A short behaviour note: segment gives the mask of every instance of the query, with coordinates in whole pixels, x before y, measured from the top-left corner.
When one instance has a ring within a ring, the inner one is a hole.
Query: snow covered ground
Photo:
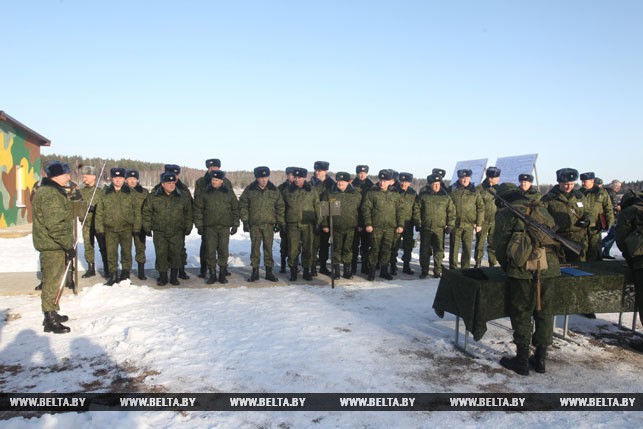
[[[481,342],[472,344],[477,360],[456,351],[453,345],[454,316],[439,319],[431,308],[439,280],[339,281],[336,289],[302,282],[296,285],[263,287],[175,288],[158,289],[138,285],[135,278],[112,287],[103,287],[98,276],[95,284],[76,296],[66,293],[61,302],[62,313],[70,316],[70,335],[43,334],[39,296],[3,296],[0,308],[0,391],[11,392],[303,392],[639,392],[643,356],[621,346],[632,335],[613,326],[619,315],[601,315],[595,320],[571,316],[572,341],[555,340],[546,373],[520,377],[498,366],[500,356],[514,353],[510,332],[492,325]],[[640,427],[643,421],[641,412],[543,412],[521,413],[483,412],[114,412],[49,414],[31,418],[3,416],[2,428],[61,427],[180,427],[323,428],[346,427],[380,428],[401,427]],[[37,257],[29,236],[17,239],[0,239],[0,272],[37,271]],[[249,236],[241,231],[231,239],[231,268],[249,266]],[[197,267],[199,237],[195,233],[188,237],[189,266]],[[147,267],[153,264],[154,253],[149,239]],[[508,320],[501,320],[500,325],[509,326]]]

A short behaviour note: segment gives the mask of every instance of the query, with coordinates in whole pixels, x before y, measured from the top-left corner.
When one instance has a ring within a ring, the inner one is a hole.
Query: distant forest
[[[80,156],[52,155],[42,155],[42,162],[43,166],[54,159],[69,163],[72,168],[72,180],[80,184],[82,180],[80,173],[80,168],[85,165],[95,166],[99,172],[106,160],[105,170],[102,177],[106,183],[109,179],[109,172],[112,167],[123,167],[127,169],[135,169],[139,171],[141,185],[149,189],[160,181],[160,175],[164,170],[165,164],[126,159],[85,158]],[[231,181],[234,187],[244,188],[254,181],[253,171],[228,171],[223,169],[226,173],[226,177]],[[206,169],[197,169],[181,166],[181,180],[189,187],[194,187],[195,182],[206,173]],[[276,185],[281,184],[287,178],[284,170],[273,170],[270,179]],[[643,180],[631,182],[623,182],[622,192],[629,189],[639,191],[643,190]],[[417,191],[426,184],[426,179],[422,177],[413,179],[413,186]],[[552,188],[551,183],[538,186],[540,193],[546,193]],[[377,181],[376,177],[372,175],[370,177],[373,182]],[[604,185],[609,185],[610,181],[606,180]],[[329,172],[333,178],[335,173]],[[351,175],[354,175],[354,171],[350,171]],[[444,181],[449,185],[449,180]]]

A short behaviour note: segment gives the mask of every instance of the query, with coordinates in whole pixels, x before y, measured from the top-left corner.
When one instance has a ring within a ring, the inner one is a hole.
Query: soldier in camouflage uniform
[[[485,240],[487,243],[488,266],[493,267],[497,262],[492,241],[496,210],[495,199],[492,193],[496,191],[500,179],[501,169],[493,167],[488,167],[485,174],[486,178],[476,189],[483,199],[484,205],[484,221],[479,232],[476,233],[476,243],[474,257],[476,263],[475,267],[480,269],[484,252]]]
[[[444,181],[444,178],[446,174],[446,170],[438,168],[434,168],[433,167],[431,175],[436,175],[440,177],[440,181],[441,189],[448,193],[450,193],[451,190],[449,186],[448,187]]]
[[[289,252],[288,245],[287,226],[284,224],[283,228],[279,231],[280,241],[280,253],[281,263],[279,273],[286,273],[287,259]],[[293,171],[295,167],[287,167],[285,171],[287,178],[285,181],[278,186],[278,189],[281,194],[283,199],[285,190],[293,183],[295,179],[293,175]]]
[[[424,279],[428,276],[431,254],[433,254],[434,266],[433,276],[438,279],[442,274],[442,263],[444,256],[444,240],[445,234],[449,235],[450,231],[454,227],[456,218],[456,208],[450,196],[441,185],[442,177],[437,174],[427,175],[427,184],[417,196],[413,211],[414,223],[420,234],[420,264],[422,269],[420,278]]]
[[[580,190],[584,195],[586,200],[588,214],[590,221],[590,225],[587,231],[588,250],[586,259],[589,261],[596,261],[601,260],[602,250],[602,246],[601,235],[602,231],[607,230],[614,224],[614,213],[611,199],[607,191],[595,185],[595,176],[593,172],[587,172],[580,175],[582,186]]]
[[[501,365],[521,375],[529,375],[530,364],[538,373],[545,373],[545,364],[548,346],[552,344],[554,315],[551,309],[555,291],[552,279],[561,275],[555,242],[539,242],[538,247],[544,247],[547,267],[537,274],[537,269],[533,271],[527,269],[527,265],[518,265],[516,256],[514,243],[519,242],[520,234],[527,234],[526,225],[507,208],[503,207],[496,212],[496,226],[493,239],[498,259],[507,276],[509,299],[509,310],[517,352],[516,356],[511,358],[503,357],[500,361]],[[540,223],[550,228],[555,227],[555,220],[538,201],[530,201],[513,183],[503,183],[498,190],[498,195],[522,212],[532,217]],[[540,293],[541,309],[537,308],[538,281],[540,281]],[[529,357],[529,348],[531,342],[536,348],[535,354]],[[532,336],[532,316],[535,326]]]
[[[193,208],[189,199],[182,197],[180,190],[176,188],[177,178],[173,172],[161,173],[161,186],[147,196],[142,208],[143,228],[146,235],[153,236],[156,264],[159,274],[157,286],[165,286],[168,282],[167,270],[170,269],[170,281],[172,285],[179,285],[178,274],[179,269],[182,265],[181,258],[181,253],[184,243],[184,237],[191,232],[193,224]]]
[[[527,199],[532,200],[538,200],[543,196],[538,191],[532,184],[534,180],[533,175],[524,173],[518,176],[519,188],[523,193]]]
[[[391,250],[396,233],[401,234],[404,230],[400,207],[400,193],[388,189],[394,183],[392,170],[381,170],[378,174],[379,182],[366,193],[361,206],[361,213],[364,223],[366,232],[372,234],[371,241],[372,246],[369,255],[368,280],[374,280],[376,267],[379,262],[381,278],[392,280],[392,275],[388,272]]]
[[[64,187],[70,182],[70,166],[53,160],[45,169],[47,177],[42,179],[41,185],[33,196],[33,232],[32,236],[34,247],[40,254],[40,260],[42,272],[42,284],[41,305],[44,316],[44,332],[63,333],[70,333],[70,328],[60,323],[69,320],[67,316],[58,314],[59,305],[55,302],[59,287],[63,279],[66,266],[75,256],[75,251],[72,232],[73,224],[73,216],[71,204],[67,197]]]
[[[209,172],[211,178],[210,183],[194,202],[194,223],[201,234],[206,240],[206,258],[209,274],[206,284],[214,284],[217,278],[216,269],[217,264],[219,268],[218,281],[223,284],[228,283],[226,276],[229,253],[229,244],[230,236],[236,234],[240,223],[239,203],[233,190],[224,185],[225,173],[222,169]]]
[[[413,275],[414,271],[410,268],[410,264],[412,253],[415,243],[413,236],[413,207],[418,193],[411,186],[413,178],[412,173],[400,172],[398,177],[399,179],[399,184],[395,189],[400,195],[400,216],[403,222],[404,232],[401,234],[396,233],[391,255],[390,264],[390,274],[397,275],[397,258],[400,247],[404,250],[402,258],[403,264],[403,273]]]
[[[145,233],[142,229],[141,231],[134,231],[133,236],[135,252],[135,259],[137,263],[138,273],[138,278],[141,280],[146,280],[144,264],[145,266],[146,259],[145,253],[146,249],[146,237]],[[132,194],[138,205],[141,211],[144,202],[149,192],[139,184],[139,174],[138,170],[127,170],[126,177],[126,182],[128,186],[132,191]]]
[[[196,199],[199,193],[203,192],[210,183],[209,172],[221,169],[221,163],[220,159],[213,158],[205,160],[205,165],[207,170],[206,173],[195,182],[195,186],[194,199]],[[207,268],[205,244],[205,239],[202,235],[201,240],[199,256],[200,256],[200,272],[198,276],[200,278],[205,278],[207,273]],[[227,177],[223,179],[227,189],[233,190],[233,186],[230,180]]]
[[[643,194],[634,192],[630,190],[624,194],[621,203],[621,211],[618,218],[616,228],[616,242],[634,276],[636,310],[638,311],[640,320],[643,324],[643,214]],[[637,351],[643,354],[643,340],[630,341],[630,346]]]
[[[562,236],[578,243],[584,248],[579,256],[563,247],[559,254],[560,263],[581,262],[585,261],[587,249],[587,230],[590,224],[586,201],[584,195],[579,191],[574,189],[575,182],[579,176],[577,170],[569,168],[563,168],[556,172],[557,176],[558,186],[554,186],[550,191],[540,199],[554,219],[558,228],[557,233]]]
[[[472,171],[469,169],[462,169],[457,171],[458,181],[452,185],[450,195],[456,207],[456,224],[451,233],[450,238],[450,246],[449,265],[450,269],[456,269],[458,264],[458,255],[460,248],[460,243],[462,243],[462,250],[461,267],[467,270],[470,266],[473,232],[481,232],[481,226],[484,221],[484,201],[479,193],[471,182]]]
[[[335,183],[332,178],[328,175],[329,163],[325,161],[316,161],[314,164],[314,175],[311,180],[311,184],[321,200],[323,194],[329,191],[333,187]],[[313,247],[315,255],[318,255],[320,268],[319,272],[330,277],[331,273],[327,267],[327,263],[329,256],[329,242],[330,236],[320,228],[315,234]],[[317,275],[316,266],[314,262],[311,268],[313,277]]]
[[[85,249],[84,254],[88,267],[86,272],[81,276],[84,278],[88,278],[96,275],[95,266],[95,255],[94,240],[96,236],[95,221],[95,212],[98,198],[100,198],[102,186],[101,188],[97,182],[96,169],[94,166],[83,166],[81,170],[84,186],[79,189],[82,196],[82,200],[88,203],[92,200],[92,204],[88,212],[82,229],[84,246]],[[99,249],[102,259],[104,269],[106,273],[106,277],[109,277],[107,260],[106,255],[106,245],[103,239],[97,240]],[[84,220],[79,218],[81,222]]]
[[[104,188],[100,197],[97,202],[95,221],[97,236],[104,235],[106,243],[110,276],[104,285],[110,286],[123,280],[129,279],[132,262],[132,235],[141,230],[141,210],[130,189],[125,183],[126,168],[115,167],[110,169],[110,176],[113,182]],[[121,261],[122,271],[119,278],[118,273],[118,249],[120,245],[121,251]]]
[[[297,265],[299,258],[300,248],[302,254],[303,278],[308,281],[312,280],[312,265],[314,264],[313,243],[315,231],[319,229],[320,222],[319,203],[319,196],[310,183],[306,181],[307,172],[306,168],[295,167],[293,170],[294,182],[288,186],[283,194],[286,208],[285,214],[288,233],[289,248],[290,280],[297,281]]]
[[[350,174],[347,172],[338,172],[335,177],[336,183],[331,189],[322,196],[322,201],[338,201],[340,205],[340,214],[333,216],[332,256],[333,276],[336,280],[340,278],[340,264],[343,264],[343,277],[348,279],[352,278],[353,274],[351,265],[353,260],[353,242],[354,234],[359,222],[359,210],[362,198],[361,193],[352,186],[350,182]],[[322,227],[325,233],[330,233],[329,222],[331,217],[325,217],[322,221]]]
[[[181,168],[177,165],[171,164],[165,164],[165,172],[171,172],[175,174],[177,178],[176,187],[178,189],[181,191],[181,197],[184,198],[189,199],[190,203],[193,204],[193,200],[192,195],[187,185],[183,183],[180,179]],[[185,235],[183,238],[183,247],[181,253],[181,258],[182,264],[179,270],[178,277],[186,280],[190,278],[186,272],[185,267],[187,264],[187,252],[185,246]]]
[[[356,273],[357,267],[357,260],[359,255],[361,261],[361,272],[365,275],[368,271],[368,256],[370,248],[370,239],[371,235],[365,232],[363,221],[360,214],[359,222],[354,235],[353,248],[353,259],[351,265],[351,269],[352,273]],[[369,165],[356,165],[356,176],[352,182],[352,186],[361,193],[362,198],[374,185],[368,176],[369,169]]]
[[[259,279],[259,268],[262,244],[263,242],[264,263],[266,272],[265,279],[274,282],[278,280],[273,272],[274,263],[272,249],[274,237],[274,233],[279,232],[284,228],[285,220],[285,204],[281,193],[269,179],[271,171],[266,165],[254,168],[255,181],[245,188],[239,200],[240,217],[243,224],[244,231],[250,233],[251,243],[251,259],[252,273],[248,281],[252,282]]]

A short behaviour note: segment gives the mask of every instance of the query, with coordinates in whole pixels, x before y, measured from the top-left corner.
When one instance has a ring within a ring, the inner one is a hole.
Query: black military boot
[[[180,285],[180,283],[177,278],[179,269],[177,268],[170,268],[170,284],[175,285]]]
[[[534,369],[537,373],[545,373],[546,371],[547,346],[537,346],[534,354],[529,357],[529,363]]]
[[[408,262],[404,262],[403,269],[403,273],[410,275],[414,275],[414,271],[410,268],[410,262],[406,261]]]
[[[223,284],[229,283],[226,277],[227,271],[226,267],[222,266],[221,265],[220,269],[218,281]]]
[[[208,267],[208,271],[209,275],[206,281],[206,284],[214,284],[216,281],[217,276],[216,271],[216,266],[211,266],[213,267]]]
[[[92,277],[96,275],[95,268],[95,263],[88,263],[88,267],[86,271],[82,276],[82,278],[87,278]]]
[[[119,282],[125,280],[129,279],[130,277],[130,270],[123,269],[119,278]]]
[[[138,279],[143,280],[147,280],[147,278],[145,274],[144,263],[138,263]]]
[[[179,270],[178,277],[185,280],[191,279],[190,278],[187,274],[184,267],[180,267]]]
[[[321,263],[319,273],[329,276],[333,275],[332,274],[331,271],[327,268],[327,264],[325,263]]]
[[[385,266],[381,268],[380,271],[379,277],[383,278],[387,280],[391,280],[394,278],[389,273],[386,266],[385,268]]]
[[[371,266],[369,266],[368,269],[368,275],[367,279],[370,281],[374,281],[375,277],[375,268]]]
[[[517,355],[512,358],[506,357],[502,357],[499,362],[502,366],[515,372],[520,375],[525,376],[529,376],[529,364],[528,360],[529,356],[529,346],[517,346]]]
[[[303,270],[303,279],[307,281],[311,281],[313,276],[313,275],[311,272],[310,268],[306,267]]]
[[[260,279],[259,273],[259,269],[258,267],[254,267],[253,266],[251,275],[248,279],[248,282],[252,282],[256,281]]]
[[[158,279],[157,281],[157,285],[159,286],[163,286],[167,285],[168,281],[168,276],[166,271],[158,273],[160,274]]]
[[[201,263],[200,267],[200,271],[198,277],[201,278],[206,278],[206,276],[209,270],[206,263]]]
[[[339,264],[334,264],[333,267],[333,271],[332,275],[335,280],[336,278],[336,280],[341,278],[340,269],[340,268]]]
[[[63,323],[68,321],[69,320],[68,316],[58,314],[55,310],[54,313],[54,317],[58,322]],[[45,322],[44,319],[42,324],[44,327],[45,323]]]
[[[279,272],[282,273],[286,273],[286,265],[287,265],[286,261],[286,257],[284,256],[282,256],[281,259],[281,264]]]
[[[293,266],[291,266],[290,269],[290,276],[289,280],[292,281],[296,281],[297,279],[297,267]]]
[[[273,267],[265,267],[266,272],[265,277],[266,280],[273,282],[277,282],[278,280],[278,279],[273,273]]]
[[[343,267],[343,277],[347,279],[352,279],[353,275],[352,264],[344,264]]]
[[[351,273],[357,273],[357,261],[353,261],[350,266],[351,268]]]
[[[429,271],[428,273],[428,269],[422,268],[421,273],[419,277],[421,278],[419,279],[424,279],[428,277]]]
[[[44,312],[44,319],[43,323],[44,327],[44,332],[50,332],[58,334],[66,333],[70,332],[70,328],[61,324],[61,323],[56,317],[56,313],[52,311],[53,312]]]
[[[115,272],[111,273],[107,281],[104,285],[108,286],[112,286],[116,283],[118,283],[118,271],[113,271]]]
[[[387,272],[391,275],[397,275],[397,264],[395,263],[391,263],[390,266],[390,271]]]

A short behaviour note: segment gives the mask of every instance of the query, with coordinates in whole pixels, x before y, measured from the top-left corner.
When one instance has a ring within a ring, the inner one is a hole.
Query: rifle
[[[59,287],[54,304],[58,305],[60,299],[66,282],[66,278],[69,272],[73,259],[66,262],[66,268]],[[96,183],[82,221],[81,225],[81,229],[83,228],[86,221],[92,205],[96,192],[98,188],[98,183]],[[98,182],[103,177],[104,169],[106,165],[107,160],[105,160],[101,169],[101,171],[97,179]],[[77,237],[73,246],[73,249],[76,251],[80,237]]]
[[[494,197],[501,202],[503,206],[510,210],[514,215],[524,222],[528,228],[533,228],[553,240],[557,242],[575,254],[580,255],[582,250],[582,246],[576,242],[561,236],[545,225],[539,222],[535,219],[519,210],[495,192],[491,192]]]

